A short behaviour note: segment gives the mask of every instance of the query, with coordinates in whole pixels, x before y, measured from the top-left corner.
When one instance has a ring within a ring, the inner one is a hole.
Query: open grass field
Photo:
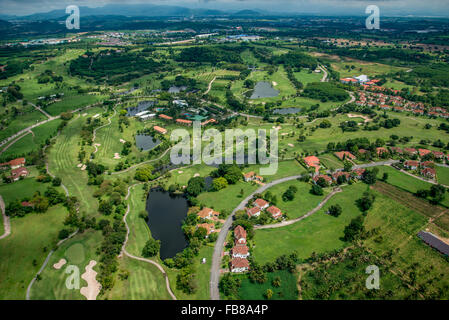
[[[31,105],[26,108],[30,111],[22,115],[18,116],[10,122],[6,128],[0,130],[0,141],[30,126],[47,119],[41,112],[35,110]]]
[[[273,293],[271,300],[297,300],[298,296],[298,292],[296,284],[297,280],[297,276],[295,274],[285,270],[280,270],[282,271],[278,271],[267,273],[267,278],[266,282],[262,284],[256,283],[251,282],[248,278],[244,277],[242,280],[241,286],[239,290],[239,299],[244,300],[262,300],[266,299],[265,294],[267,289],[271,289]],[[278,287],[273,286],[272,283],[278,276],[282,284]]]
[[[34,134],[34,135],[30,133],[19,140],[6,150],[1,156],[4,157],[15,155],[23,155],[35,151],[49,138],[57,134],[57,129],[60,124],[63,121],[59,119],[55,119],[31,130]]]
[[[406,69],[378,63],[373,63],[360,61],[352,59],[349,59],[346,61],[335,62],[331,64],[332,68],[336,71],[339,72],[341,77],[349,77],[358,76],[364,74],[370,77],[374,77],[378,75],[397,72]],[[346,66],[350,66],[349,70]],[[355,68],[350,68],[353,66]]]
[[[445,167],[436,166],[435,168],[437,172],[437,175],[438,183],[445,185],[449,185],[449,168]]]
[[[426,245],[417,237],[417,233],[421,230],[425,230],[428,226],[428,219],[421,214],[409,208],[386,196],[376,192],[376,200],[372,209],[367,216],[365,222],[367,230],[378,227],[380,228],[379,237],[374,236],[365,241],[365,245],[375,254],[380,257],[389,252],[393,252],[392,259],[393,265],[390,270],[397,273],[404,280],[409,282],[414,288],[416,298],[420,299],[424,298],[431,299],[448,298],[447,286],[449,285],[449,279],[445,276],[449,271],[449,264],[440,253],[431,248]]]
[[[324,196],[317,196],[310,193],[311,186],[309,183],[301,182],[297,180],[293,180],[287,182],[276,185],[271,188],[267,191],[265,193],[269,191],[277,197],[277,202],[275,205],[282,210],[282,212],[287,214],[289,218],[294,219],[302,216],[317,206],[324,197],[330,192],[329,188],[324,189]],[[287,190],[289,186],[295,186],[298,190],[295,197],[292,201],[284,201],[282,198],[282,194]]]
[[[30,172],[30,176],[22,180],[20,180],[10,184],[0,184],[0,195],[2,195],[6,205],[17,200],[27,197],[32,197],[36,191],[39,191],[42,195],[48,187],[52,186],[51,183],[45,183],[37,182],[34,177],[38,174],[37,170],[33,167],[29,167]],[[63,192],[63,189],[59,187],[55,187],[59,192]]]
[[[256,246],[253,251],[253,255],[256,261],[260,263],[264,263],[273,261],[279,256],[283,254],[289,254],[295,250],[298,252],[298,256],[303,259],[308,258],[313,252],[318,253],[322,253],[342,248],[349,245],[340,239],[343,235],[344,228],[352,219],[361,214],[355,203],[356,197],[353,195],[361,195],[367,188],[366,184],[358,183],[349,186],[343,187],[343,192],[337,194],[326,203],[323,208],[311,216],[297,223],[282,228],[256,230],[254,241]],[[337,218],[330,216],[325,213],[330,206],[338,203],[343,209],[342,214]]]
[[[409,192],[414,193],[419,190],[429,190],[432,184],[415,178],[399,171],[391,167],[387,166],[382,166],[377,168],[379,168],[379,172],[378,176],[382,177],[383,173],[386,172],[388,173],[388,178],[387,183]],[[449,207],[449,198],[447,195],[441,203],[444,207]]]
[[[4,239],[0,240],[0,281],[1,285],[0,290],[0,300],[15,299],[25,299],[27,286],[41,266],[49,252],[58,241],[57,236],[59,232],[63,227],[63,222],[67,213],[66,209],[60,205],[49,209],[45,214],[30,214],[22,218],[16,218],[11,220],[11,227],[12,231],[11,235]]]
[[[78,267],[80,271],[80,276],[85,272],[85,268],[91,260],[99,261],[95,251],[100,247],[102,239],[101,231],[88,230],[82,234],[78,234],[64,243],[55,251],[41,275],[42,279],[38,281],[33,285],[30,296],[32,300],[85,300],[85,296],[81,295],[80,290],[72,289],[68,289],[65,284],[68,276],[65,272],[69,265],[73,265]],[[56,270],[53,265],[63,258],[68,262],[61,269]],[[81,278],[80,281],[80,288],[87,286],[87,282]],[[98,272],[98,265],[93,269]]]
[[[305,85],[312,82],[318,82],[322,79],[323,75],[323,73],[322,72],[318,73],[312,72],[314,71],[310,72],[306,70],[302,70],[299,72],[294,72],[296,79]]]
[[[257,189],[258,189],[259,185],[255,185],[241,181],[240,181],[233,185],[228,185],[228,187],[219,191],[203,192],[197,197],[200,203],[217,211],[227,210],[229,213],[247,196],[252,192]],[[243,188],[243,197],[240,193]]]
[[[187,186],[189,179],[194,177],[195,175],[199,174],[199,176],[204,178],[210,176],[210,173],[216,168],[203,164],[195,165],[191,167],[186,168],[178,169],[171,171],[171,175],[167,182],[168,186],[172,184],[177,184],[180,186]]]

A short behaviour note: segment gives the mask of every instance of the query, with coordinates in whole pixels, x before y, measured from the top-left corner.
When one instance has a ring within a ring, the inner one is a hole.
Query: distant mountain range
[[[81,17],[92,16],[115,16],[138,17],[180,17],[203,16],[228,16],[251,17],[269,14],[267,12],[252,10],[228,11],[205,9],[192,9],[180,6],[179,6],[144,4],[131,4],[127,5],[115,4],[110,4],[102,7],[92,8],[83,6],[79,7]],[[67,16],[65,9],[59,9],[43,13],[37,13],[25,16],[0,15],[0,20],[32,21],[55,20],[65,19]]]

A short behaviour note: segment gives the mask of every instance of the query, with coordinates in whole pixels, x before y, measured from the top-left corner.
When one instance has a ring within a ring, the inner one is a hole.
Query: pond
[[[275,97],[279,95],[279,90],[277,90],[273,88],[271,83],[266,81],[259,81],[255,86],[250,97],[250,99],[266,98]]]
[[[148,219],[147,223],[150,229],[153,238],[161,241],[160,255],[161,259],[172,258],[179,252],[181,252],[188,244],[181,227],[182,223],[186,216],[188,211],[188,203],[186,197],[179,195],[170,195],[170,193],[160,189],[152,189],[147,197],[146,210],[148,213]]]
[[[283,115],[290,114],[295,114],[300,112],[302,110],[299,108],[294,107],[290,107],[288,108],[281,108],[275,109],[273,110],[273,114],[279,114]]]
[[[138,149],[143,151],[147,151],[151,150],[160,144],[161,142],[159,139],[155,139],[153,136],[149,135],[136,135],[136,145]]]

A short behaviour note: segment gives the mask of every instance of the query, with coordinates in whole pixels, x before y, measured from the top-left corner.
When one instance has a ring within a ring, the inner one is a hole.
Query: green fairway
[[[124,256],[120,261],[119,272],[127,272],[128,276],[126,279],[119,276],[113,288],[105,297],[109,300],[172,300],[166,288],[166,285],[164,277],[156,266],[145,262],[135,260]]]
[[[52,207],[44,214],[30,214],[22,218],[16,218],[11,220],[11,227],[12,231],[11,235],[4,239],[0,240],[0,281],[1,285],[0,296],[0,300],[15,299],[25,299],[28,285],[43,263],[49,252],[58,241],[57,236],[60,230],[64,227],[63,224],[67,212],[65,208],[59,205]]]
[[[300,259],[304,259],[309,257],[313,252],[318,253],[322,253],[341,248],[348,245],[340,239],[343,235],[344,228],[352,219],[361,214],[355,203],[357,196],[353,195],[361,195],[366,189],[368,185],[361,183],[343,187],[343,193],[338,193],[327,202],[324,207],[309,217],[292,225],[280,228],[257,230],[254,238],[255,246],[253,253],[255,260],[260,263],[271,262],[282,254],[289,254],[296,250]],[[339,204],[343,209],[342,214],[336,218],[325,213],[330,205]]]
[[[79,116],[75,116],[57,138],[55,144],[48,150],[49,158],[49,168],[52,173],[61,178],[63,183],[68,189],[71,195],[75,196],[79,199],[81,206],[81,210],[90,215],[97,215],[97,200],[93,197],[94,187],[87,185],[87,175],[86,171],[81,171],[79,167],[78,155],[80,138],[79,132],[82,125],[85,121],[85,117]],[[94,115],[98,110],[92,109],[89,112]]]
[[[32,288],[31,293],[31,300],[38,300],[42,299],[47,300],[85,300],[86,298],[76,289],[70,289],[66,287],[66,280],[69,275],[65,273],[68,266],[72,265],[78,267],[80,272],[80,276],[85,272],[85,268],[91,260],[95,260],[99,262],[96,251],[101,244],[102,236],[100,231],[89,230],[81,234],[78,234],[64,243],[55,251],[41,275],[42,279],[36,282]],[[64,258],[68,262],[61,269],[57,270],[52,266]],[[80,281],[80,288],[87,286],[87,282],[81,278]],[[98,272],[98,264],[93,269]]]

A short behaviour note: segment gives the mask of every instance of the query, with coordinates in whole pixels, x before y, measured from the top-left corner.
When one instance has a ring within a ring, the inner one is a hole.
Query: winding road
[[[273,186],[282,183],[303,177],[306,174],[301,174],[278,179],[266,184],[253,192],[242,201],[240,203],[232,212],[228,217],[222,227],[217,239],[212,258],[210,285],[210,294],[211,300],[220,300],[219,291],[219,284],[221,257],[224,248],[224,244],[227,235],[231,227],[234,215],[238,210],[243,210],[248,202],[255,194],[262,193]],[[353,166],[353,169],[360,168],[367,168],[384,165],[390,165],[399,162],[399,160],[385,160],[387,161],[374,162],[366,164],[358,165]],[[333,196],[338,190],[334,191],[329,195]],[[307,214],[310,215],[317,211],[312,211]],[[328,174],[331,171],[327,171]]]

